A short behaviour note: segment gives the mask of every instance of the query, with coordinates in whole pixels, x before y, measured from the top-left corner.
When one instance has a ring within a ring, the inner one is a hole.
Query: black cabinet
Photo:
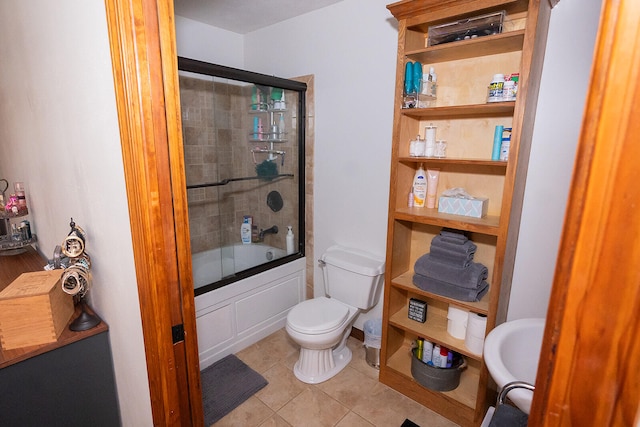
[[[0,369],[0,426],[14,427],[45,426],[112,427],[121,425],[119,414],[108,332],[107,330],[18,362]]]

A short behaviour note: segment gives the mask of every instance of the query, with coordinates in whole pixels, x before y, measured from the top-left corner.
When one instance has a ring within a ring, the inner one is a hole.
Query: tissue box
[[[488,207],[488,198],[481,198],[469,199],[443,196],[439,198],[438,212],[472,217],[481,218],[486,216]]]
[[[63,331],[74,312],[73,297],[65,293],[61,288],[60,281],[62,270],[57,270],[23,273],[0,293],[0,341],[3,349],[6,350],[55,342]]]

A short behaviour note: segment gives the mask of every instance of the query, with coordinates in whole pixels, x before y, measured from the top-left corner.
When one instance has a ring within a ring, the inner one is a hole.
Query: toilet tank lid
[[[385,261],[375,258],[375,255],[357,249],[344,247],[337,245],[329,247],[326,252],[322,255],[321,260],[327,264],[332,265],[350,271],[364,275],[371,276],[376,276],[384,273]]]

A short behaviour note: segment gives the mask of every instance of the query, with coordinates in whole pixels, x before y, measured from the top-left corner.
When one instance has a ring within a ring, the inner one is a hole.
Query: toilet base
[[[294,374],[300,381],[311,384],[315,384],[323,382],[338,374],[352,360],[352,351],[346,346],[340,346],[334,350],[331,348],[319,350],[300,348],[300,356],[294,367]]]

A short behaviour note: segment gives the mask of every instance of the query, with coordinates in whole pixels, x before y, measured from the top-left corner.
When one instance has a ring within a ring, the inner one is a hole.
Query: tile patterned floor
[[[367,364],[362,342],[350,337],[347,343],[353,353],[353,359],[340,374],[323,383],[312,385],[301,382],[293,375],[293,367],[298,357],[298,349],[283,329],[236,354],[239,358],[267,379],[268,385],[214,425],[218,427],[232,426],[237,427],[322,427],[326,426],[345,427],[400,427],[406,418],[423,427],[452,427],[457,425],[379,382],[378,371]]]

